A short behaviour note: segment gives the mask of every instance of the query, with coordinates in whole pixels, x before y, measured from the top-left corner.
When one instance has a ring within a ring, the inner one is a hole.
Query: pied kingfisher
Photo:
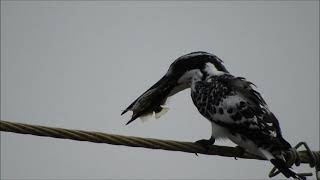
[[[155,84],[139,97],[122,112],[123,114],[130,110],[133,112],[132,118],[127,122],[127,125],[139,117],[142,118],[150,114],[154,114],[157,119],[169,109],[164,106],[167,98],[187,88],[191,88],[191,97],[195,106],[202,115],[209,120],[212,126],[212,133],[210,139],[203,139],[196,142],[207,148],[214,143],[216,138],[228,138],[240,147],[245,149],[250,152],[266,158],[282,172],[287,178],[304,179],[298,175],[286,165],[283,155],[285,151],[289,150],[291,146],[282,136],[278,120],[275,116],[269,109],[266,103],[259,93],[254,88],[254,84],[241,77],[236,77],[230,74],[225,67],[221,59],[214,55],[206,52],[193,52],[182,56],[175,60],[170,66],[166,74]]]

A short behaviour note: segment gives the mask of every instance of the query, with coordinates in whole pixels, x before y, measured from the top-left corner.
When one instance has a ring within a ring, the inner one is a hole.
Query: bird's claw
[[[245,149],[239,146],[234,147],[238,150],[236,151],[239,151],[241,156],[245,153]],[[234,157],[236,161],[237,159],[238,161],[237,156]]]
[[[214,144],[215,140],[212,136],[210,139],[202,139],[195,142],[195,143],[200,145],[205,149],[205,153],[209,151],[210,147],[210,146]],[[197,152],[196,154],[195,152],[196,156],[198,156]]]

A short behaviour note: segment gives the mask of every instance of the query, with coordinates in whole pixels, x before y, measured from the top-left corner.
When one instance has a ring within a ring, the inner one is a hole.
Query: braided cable
[[[219,146],[213,145],[207,150],[200,145],[192,142],[186,142],[178,141],[136,137],[111,134],[80,130],[75,130],[43,126],[12,122],[0,120],[0,131],[17,133],[22,134],[26,134],[49,137],[81,141],[85,141],[97,143],[103,143],[115,145],[121,145],[133,147],[140,147],[152,149],[158,149],[191,153],[211,155],[217,155],[226,157],[230,157],[248,159],[266,160],[266,159],[257,155],[242,150],[238,148],[225,146]],[[311,151],[305,142],[301,142],[285,154],[288,165],[292,166],[294,163],[297,167],[302,163],[308,163],[312,167],[316,167],[316,174],[317,180],[320,180],[319,174],[320,164],[320,151]],[[276,176],[279,172],[274,168],[269,174],[270,177]],[[297,151],[298,148],[302,145],[307,149],[303,151]],[[310,173],[304,173],[302,175],[309,177]]]

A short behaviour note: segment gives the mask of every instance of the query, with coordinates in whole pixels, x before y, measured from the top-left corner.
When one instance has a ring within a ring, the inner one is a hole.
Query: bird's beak
[[[177,85],[177,81],[175,77],[171,75],[165,75],[156,83],[139,97],[123,111],[121,115],[125,113],[130,110],[134,113],[133,114],[131,118],[126,124],[130,123],[139,117],[144,116],[150,114],[156,113],[156,118],[157,116],[158,118],[157,113],[163,114],[163,111],[167,111],[167,109],[164,109],[163,106],[165,103],[168,97],[176,93],[174,89],[175,89]]]

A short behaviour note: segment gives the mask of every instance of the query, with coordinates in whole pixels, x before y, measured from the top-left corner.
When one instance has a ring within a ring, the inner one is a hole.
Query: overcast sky
[[[225,65],[232,74],[245,77],[256,84],[280,122],[284,137],[293,145],[305,140],[313,150],[319,150],[319,1],[273,1],[269,2],[257,1],[219,1],[151,2],[139,1],[129,2],[95,1],[91,2],[81,1],[35,1],[31,2],[1,1],[1,119],[17,122],[136,136],[185,141],[193,141],[210,137],[211,127],[208,121],[200,115],[192,103],[189,90],[185,90],[171,99],[169,112],[160,119],[144,123],[137,121],[125,126],[131,114],[120,116],[121,111],[165,73],[172,62],[181,55],[194,51],[207,51],[216,55],[225,61]],[[267,179],[267,175],[272,166],[269,162],[252,160],[237,160],[217,156],[195,155],[187,153],[107,145],[1,132],[1,179],[116,179],[149,178],[192,179]],[[310,173],[309,165],[304,165],[296,170]],[[217,141],[217,145],[235,145],[228,141]]]

